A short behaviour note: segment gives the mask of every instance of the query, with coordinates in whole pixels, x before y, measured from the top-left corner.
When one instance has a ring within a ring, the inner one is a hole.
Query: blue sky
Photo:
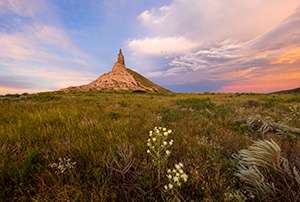
[[[155,82],[175,92],[202,92],[206,91],[221,92],[265,92],[300,87],[300,4],[298,0],[253,0],[233,1],[213,0],[72,0],[0,0],[0,94],[14,93],[51,91],[74,85],[81,85],[86,84],[98,78],[102,74],[110,71],[117,57],[118,49],[122,48],[125,58],[126,66],[140,73]]]

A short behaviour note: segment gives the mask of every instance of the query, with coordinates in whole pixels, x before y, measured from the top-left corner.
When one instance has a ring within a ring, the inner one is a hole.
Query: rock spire
[[[118,91],[134,91],[157,92],[172,92],[152,82],[146,78],[134,71],[130,69],[125,67],[125,62],[123,54],[121,48],[119,51],[117,62],[114,63],[113,67],[111,72],[103,74],[94,81],[88,84],[79,86],[73,86],[59,90],[64,92],[85,91],[104,91],[109,90]]]
[[[122,51],[120,48],[118,56],[118,61],[117,62],[121,64],[125,65],[125,62],[124,57],[122,53]]]
[[[122,52],[121,48],[119,51],[118,58],[117,62],[115,62],[113,67],[112,70],[113,71],[117,71],[124,70],[126,69],[125,65],[125,61],[124,57],[122,53]]]

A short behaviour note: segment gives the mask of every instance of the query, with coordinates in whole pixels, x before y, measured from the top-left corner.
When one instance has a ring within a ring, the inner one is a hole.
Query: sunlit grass
[[[172,131],[172,153],[164,163],[164,168],[172,168],[180,162],[184,165],[183,171],[189,176],[188,180],[181,186],[176,189],[181,200],[192,201],[231,201],[230,196],[242,197],[244,185],[235,174],[237,169],[238,165],[232,158],[232,154],[251,145],[253,140],[274,139],[280,145],[285,157],[290,162],[300,157],[300,145],[299,136],[291,134],[279,135],[269,130],[264,133],[253,130],[246,125],[233,125],[234,120],[243,119],[260,114],[263,117],[269,117],[277,123],[283,122],[291,127],[300,128],[300,120],[291,112],[290,107],[300,109],[298,96],[247,94],[169,94],[113,92],[80,92],[82,93],[29,95],[19,96],[8,96],[0,101],[0,201],[42,201],[124,201],[128,200],[149,201],[159,201],[163,200],[164,187],[168,182],[165,176],[167,170],[163,171],[161,177],[162,183],[158,184],[156,165],[152,164],[152,159],[148,152],[147,141],[149,137],[149,132],[157,125]],[[54,163],[59,164],[59,160],[67,157],[77,164],[66,172],[56,173],[50,165]],[[120,172],[113,169],[121,170],[125,169],[126,165],[130,165],[129,170]],[[123,164],[126,159],[134,164]],[[248,200],[252,200],[250,196],[244,195]],[[117,164],[124,165],[119,168]]]

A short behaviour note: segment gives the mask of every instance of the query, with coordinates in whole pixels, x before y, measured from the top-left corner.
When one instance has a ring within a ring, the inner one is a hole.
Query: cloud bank
[[[230,3],[220,0],[215,1],[193,0],[174,0],[171,4],[145,11],[140,14],[138,18],[143,28],[149,30],[145,38],[129,40],[128,46],[136,56],[143,54],[149,56],[158,55],[169,60],[168,64],[160,69],[154,67],[155,71],[147,71],[146,75],[161,84],[170,86],[170,88],[176,91],[179,85],[190,85],[199,86],[199,92],[203,83],[210,83],[215,91],[226,92],[267,92],[300,86],[300,16],[299,1],[290,0],[287,2],[266,0],[268,1],[255,0],[235,1]]]

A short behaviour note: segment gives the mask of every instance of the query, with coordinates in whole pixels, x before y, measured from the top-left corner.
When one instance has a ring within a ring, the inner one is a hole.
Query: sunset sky
[[[254,92],[263,93],[300,87],[300,5],[299,0],[142,0],[0,0],[0,94],[17,93],[29,93],[58,90],[65,87],[86,84],[96,79],[101,75],[110,71],[117,58],[118,51],[121,47],[125,58],[126,67],[138,72],[154,82],[175,92]]]

